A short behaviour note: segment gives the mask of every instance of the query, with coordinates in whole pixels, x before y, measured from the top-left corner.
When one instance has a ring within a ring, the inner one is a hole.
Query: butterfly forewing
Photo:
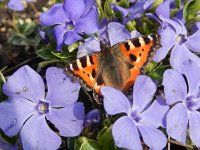
[[[80,58],[74,61],[66,66],[65,69],[66,74],[73,78],[73,79],[78,80],[81,84],[86,90],[91,91],[96,82],[97,62],[97,54],[92,54],[94,55],[87,55]]]

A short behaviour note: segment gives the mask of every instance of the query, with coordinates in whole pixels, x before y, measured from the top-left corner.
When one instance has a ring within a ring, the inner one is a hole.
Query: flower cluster
[[[158,49],[153,57],[154,62],[145,68],[142,66],[143,70],[147,70],[145,75],[140,75],[136,78],[131,94],[125,94],[118,90],[108,86],[101,87],[102,101],[103,107],[93,108],[97,106],[92,100],[92,107],[81,97],[84,92],[80,92],[80,84],[67,76],[61,68],[51,67],[46,70],[46,82],[44,82],[41,76],[35,71],[26,65],[20,68],[12,75],[7,79],[2,88],[3,93],[7,96],[7,100],[0,103],[0,128],[6,136],[12,137],[19,135],[20,139],[16,142],[22,144],[24,150],[47,149],[54,150],[65,144],[70,149],[72,144],[75,148],[87,147],[93,149],[114,149],[115,146],[122,148],[138,150],[142,150],[144,144],[153,150],[160,150],[165,148],[167,144],[167,136],[185,144],[188,139],[196,146],[200,148],[200,132],[199,128],[200,120],[200,60],[199,56],[200,48],[200,21],[199,23],[200,2],[196,0],[175,2],[170,0],[165,0],[160,3],[154,0],[129,0],[128,2],[120,1],[115,3],[111,3],[107,0],[105,2],[92,0],[64,0],[64,2],[56,3],[49,9],[41,14],[39,19],[41,27],[40,33],[42,38],[47,39],[45,44],[48,45],[46,50],[50,47],[50,51],[43,51],[39,53],[51,55],[54,62],[58,59],[64,60],[70,58],[70,48],[75,45],[76,53],[77,58],[94,53],[99,53],[102,47],[102,43],[110,45],[111,47],[117,43],[156,31],[159,36],[161,47]],[[8,6],[13,9],[18,11],[24,9],[20,0],[14,6],[14,0],[10,0]],[[0,147],[11,147],[15,149],[16,146],[0,139]],[[151,69],[148,75],[148,71],[155,63],[159,67]],[[158,86],[164,87],[164,90],[159,94]],[[81,69],[81,62],[77,61],[77,67]],[[87,58],[87,64],[91,64]],[[113,140],[114,146],[111,145]],[[62,62],[59,66],[63,66]],[[85,111],[88,112],[85,116]]]

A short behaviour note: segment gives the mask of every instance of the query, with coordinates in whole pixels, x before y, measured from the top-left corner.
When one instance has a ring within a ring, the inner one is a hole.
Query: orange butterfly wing
[[[119,46],[121,51],[129,60],[129,61],[134,67],[130,69],[130,76],[129,80],[128,78],[123,91],[125,91],[132,86],[137,77],[140,73],[142,68],[149,62],[151,61],[154,54],[157,48],[158,49],[160,46],[160,39],[158,35],[156,33],[155,35],[151,35],[142,37],[135,38],[122,43]]]

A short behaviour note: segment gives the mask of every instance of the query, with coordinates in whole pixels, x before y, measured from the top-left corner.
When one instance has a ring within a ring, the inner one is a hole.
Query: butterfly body
[[[160,45],[159,37],[156,33],[156,35],[151,35],[132,39],[116,44],[111,47],[107,46],[102,46],[101,52],[97,52],[90,55],[87,55],[82,57],[67,65],[65,69],[66,74],[74,79],[79,80],[81,84],[86,90],[90,91],[92,90],[99,95],[101,95],[100,88],[104,86],[111,86],[119,90],[123,91],[127,91],[133,84],[136,78],[141,72],[142,68],[151,60],[154,53],[156,49],[158,49]]]

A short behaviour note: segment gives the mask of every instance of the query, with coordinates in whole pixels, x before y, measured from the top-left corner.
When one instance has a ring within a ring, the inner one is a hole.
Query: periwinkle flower
[[[157,129],[159,126],[163,126],[164,115],[165,115],[169,108],[166,104],[165,106],[161,99],[156,100],[151,104],[152,99],[156,90],[156,86],[150,78],[144,75],[137,76],[134,86],[133,93],[133,99],[131,102],[127,99],[123,93],[113,88],[109,87],[102,87],[101,92],[104,97],[103,102],[105,110],[108,114],[113,115],[121,113],[125,114],[125,115],[116,120],[112,128],[112,133],[114,140],[116,146],[125,148],[129,149],[142,150],[142,146],[140,141],[140,137],[142,137],[144,142],[150,149],[157,150],[161,150],[166,145],[167,141],[165,135],[161,131]]]
[[[200,112],[198,111],[200,108],[200,73],[200,69],[194,62],[190,60],[185,60],[187,61],[184,61],[181,67],[179,73],[178,71],[173,69],[169,69],[164,72],[163,79],[164,90],[166,101],[169,105],[174,105],[169,111],[167,115],[167,131],[168,135],[172,137],[174,139],[183,143],[187,142],[186,141],[186,134],[188,125],[189,123],[189,131],[190,137],[193,142],[196,146],[200,147],[200,132],[199,128],[200,120]],[[185,79],[183,75],[185,75]]]
[[[48,68],[46,72],[46,77],[48,89],[48,93],[45,95],[45,86],[43,81],[40,75],[28,66],[24,66],[15,72],[7,81],[3,86],[3,90],[5,94],[9,97],[9,100],[4,102],[0,103],[0,121],[1,119],[0,127],[4,132],[7,136],[13,136],[19,133],[22,141],[23,147],[26,150],[44,149],[53,150],[58,149],[61,143],[61,139],[59,135],[67,137],[71,137],[79,135],[81,131],[84,118],[84,108],[83,104],[77,101],[80,88],[80,85],[71,81],[71,79],[64,74],[62,69],[54,67]],[[52,123],[58,131],[57,133],[55,132],[49,127],[48,122]]]
[[[154,57],[154,61],[156,61],[158,62],[165,58],[168,52],[172,49],[170,59],[171,66],[177,69],[180,68],[181,65],[184,60],[191,59],[197,63],[198,64],[200,64],[200,59],[194,54],[190,52],[190,50],[194,52],[200,52],[200,43],[195,41],[199,41],[200,39],[200,30],[189,36],[188,35],[187,30],[181,21],[177,19],[176,21],[172,20],[173,19],[166,18],[161,15],[161,16],[158,17],[164,22],[168,23],[169,25],[159,32],[161,39],[161,43],[162,47],[158,49]]]
[[[32,0],[9,0],[8,4],[8,8],[15,11],[20,11],[24,10],[23,2],[26,2],[24,1],[28,2],[32,2]]]
[[[57,45],[56,49],[57,51],[61,50],[63,44],[70,45],[79,40],[84,39],[79,35],[82,34],[91,34],[95,33],[98,29],[98,14],[97,9],[95,5],[95,0],[75,0],[77,1],[71,0],[64,0],[64,4],[60,3],[56,4],[47,11],[41,14],[40,18],[40,22],[42,26],[51,26],[56,25],[53,29],[53,35],[56,41]]]

